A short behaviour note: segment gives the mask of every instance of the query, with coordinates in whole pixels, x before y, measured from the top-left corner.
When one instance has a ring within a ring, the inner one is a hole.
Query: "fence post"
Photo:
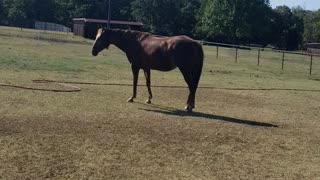
[[[313,55],[311,53],[310,66],[310,71],[309,75],[312,75],[312,69],[313,59]]]
[[[285,56],[284,50],[283,52],[282,61],[282,70],[284,70],[284,66]]]
[[[261,65],[260,64],[260,51],[261,51],[259,47],[258,52],[258,61],[257,66]]]
[[[238,57],[238,47],[236,47],[236,54],[235,59],[235,63],[237,63]]]
[[[219,54],[219,46],[217,44],[216,48],[217,48],[216,58],[218,58]]]

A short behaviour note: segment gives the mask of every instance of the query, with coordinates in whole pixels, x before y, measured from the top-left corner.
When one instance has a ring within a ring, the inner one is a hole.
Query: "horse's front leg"
[[[133,99],[135,99],[137,94],[137,89],[138,77],[140,68],[136,66],[132,65],[131,65],[133,76],[133,93],[132,97],[129,98],[127,102],[134,102]]]
[[[149,95],[149,96],[146,102],[147,104],[151,104],[151,100],[153,96],[152,97],[151,84],[151,74],[150,69],[144,69],[145,79],[146,77],[146,83]]]

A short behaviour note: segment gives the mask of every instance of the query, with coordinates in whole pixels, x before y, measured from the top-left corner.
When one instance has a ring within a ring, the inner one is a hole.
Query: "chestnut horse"
[[[95,42],[92,49],[92,55],[97,56],[99,52],[106,48],[107,50],[111,43],[125,52],[130,63],[133,74],[133,95],[128,100],[128,102],[133,102],[137,94],[137,85],[139,72],[140,68],[144,70],[144,74],[146,78],[146,83],[149,95],[146,103],[151,103],[152,95],[150,70],[169,71],[178,67],[182,74],[189,88],[189,96],[187,101],[187,105],[185,109],[190,113],[195,106],[195,96],[202,70],[204,56],[202,46],[197,42],[186,36],[162,37],[157,37],[149,33],[129,30],[111,29],[102,28],[98,30]]]

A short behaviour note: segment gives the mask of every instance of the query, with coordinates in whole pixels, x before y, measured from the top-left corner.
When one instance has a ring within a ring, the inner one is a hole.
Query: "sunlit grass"
[[[281,68],[281,54],[270,52],[261,52],[261,66],[257,67],[257,52],[240,50],[238,62],[234,62],[234,50],[221,48],[217,59],[215,47],[205,46],[205,61],[200,86],[209,86],[213,89],[198,89],[195,114],[188,114],[183,110],[188,94],[187,88],[153,88],[154,99],[152,105],[146,105],[147,92],[145,87],[139,86],[137,102],[129,105],[126,101],[132,94],[132,87],[119,86],[78,85],[83,91],[76,93],[58,93],[24,90],[0,86],[0,179],[171,179],[313,179],[319,177],[320,162],[319,119],[320,99],[319,92],[281,91],[242,91],[219,90],[214,88],[274,88],[315,90],[319,88],[319,67],[318,58],[314,60],[314,74],[309,77],[307,57],[288,56],[283,72]],[[72,36],[69,42],[38,40],[31,30],[23,30],[0,27],[0,83],[46,88],[58,88],[53,84],[32,84],[31,79],[45,79],[65,81],[132,84],[132,75],[125,54],[113,46],[96,57],[91,56],[91,46],[93,42]],[[167,73],[152,71],[152,85],[186,86],[182,76],[178,69]],[[145,84],[145,79],[141,71],[139,84]],[[276,126],[271,128],[265,124]]]

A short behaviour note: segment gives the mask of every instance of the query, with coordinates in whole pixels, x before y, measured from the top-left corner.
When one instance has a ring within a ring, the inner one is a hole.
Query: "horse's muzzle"
[[[98,52],[94,50],[92,50],[92,54],[93,56],[97,56],[98,54]]]

